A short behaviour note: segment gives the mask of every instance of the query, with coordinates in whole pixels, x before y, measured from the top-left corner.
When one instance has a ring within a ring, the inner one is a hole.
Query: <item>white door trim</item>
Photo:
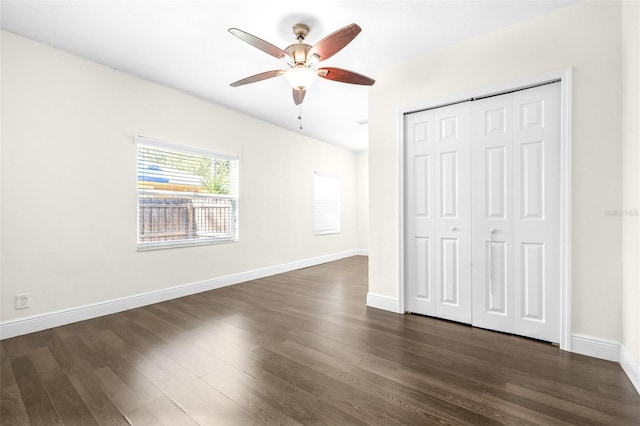
[[[405,154],[404,115],[409,113],[450,104],[473,98],[479,98],[527,88],[555,80],[560,80],[561,103],[560,107],[561,121],[561,132],[560,163],[561,184],[560,191],[561,199],[560,214],[561,230],[560,241],[561,299],[560,304],[561,314],[560,349],[571,351],[571,293],[572,282],[571,259],[571,232],[572,162],[571,158],[572,148],[572,68],[566,68],[488,87],[439,98],[415,105],[400,108],[397,113],[398,155],[399,162],[398,173],[399,194],[398,213],[398,263],[399,267],[398,286],[398,306],[401,313],[405,312],[404,270],[405,266],[404,239],[405,227],[404,212],[405,194],[404,169]]]

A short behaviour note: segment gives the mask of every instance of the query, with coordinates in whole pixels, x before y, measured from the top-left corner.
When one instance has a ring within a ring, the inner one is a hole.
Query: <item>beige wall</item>
[[[368,151],[356,153],[357,187],[357,216],[358,220],[357,227],[357,248],[360,250],[368,250],[369,236],[369,194]]]
[[[400,153],[398,139],[398,110],[460,93],[500,84],[542,73],[573,67],[573,155],[572,272],[573,276],[572,313],[573,332],[616,341],[621,340],[622,250],[621,221],[605,216],[604,211],[622,206],[621,171],[621,107],[620,4],[616,2],[585,2],[431,53],[400,65],[389,68],[375,76],[377,81],[370,91],[369,107],[370,227],[370,293],[397,299],[399,276],[399,178]]]
[[[188,95],[113,70],[2,31],[2,194],[2,253],[1,322],[140,294],[238,273],[356,249],[356,154],[266,123]],[[132,141],[136,134],[240,156],[240,241],[236,243],[143,252],[136,252],[136,149]],[[314,171],[340,175],[342,184],[342,233],[314,238],[312,220]],[[15,293],[30,292],[32,308],[18,311],[12,306]]]
[[[623,87],[622,106],[623,128],[623,211],[631,214],[623,217],[623,319],[622,342],[638,364],[640,365],[640,220],[637,215],[640,210],[640,48],[640,2],[624,2],[622,6],[622,79]]]

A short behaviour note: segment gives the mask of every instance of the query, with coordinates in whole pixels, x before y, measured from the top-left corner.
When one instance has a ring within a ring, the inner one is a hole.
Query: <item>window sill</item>
[[[340,234],[340,231],[338,230],[330,230],[332,231],[315,232],[314,235],[315,236],[329,235]]]
[[[237,238],[228,238],[224,239],[211,240],[187,241],[176,242],[176,241],[169,242],[147,243],[139,243],[137,246],[137,250],[138,252],[159,250],[177,248],[191,247],[211,245],[225,244],[238,242],[240,240]]]

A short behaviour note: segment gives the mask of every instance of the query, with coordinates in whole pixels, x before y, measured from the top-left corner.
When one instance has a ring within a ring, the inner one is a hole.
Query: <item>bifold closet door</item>
[[[560,333],[560,190],[560,105],[559,84],[555,83],[472,102],[471,111],[472,206],[473,310],[473,325],[559,343]]]
[[[406,202],[405,267],[406,309],[411,312],[435,316],[466,323],[471,323],[471,264],[470,165],[469,102],[411,114],[405,117],[406,152],[405,163]]]

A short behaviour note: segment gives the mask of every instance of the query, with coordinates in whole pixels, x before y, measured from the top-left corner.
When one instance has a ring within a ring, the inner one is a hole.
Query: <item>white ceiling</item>
[[[343,50],[322,64],[349,69],[376,78],[379,70],[436,49],[546,13],[575,2],[571,1],[315,1],[39,1],[1,1],[1,28],[102,64],[203,98],[286,128],[357,152],[367,149],[367,126],[357,123],[367,119],[367,100],[368,88],[318,79],[309,90],[302,106],[303,130],[298,129],[298,107],[294,105],[290,88],[284,78],[280,77],[236,88],[229,87],[229,83],[263,71],[283,68],[282,62],[254,48],[227,32],[230,27],[240,28],[283,49],[295,41],[290,28],[299,21],[312,27],[307,42],[312,45],[335,30],[354,22],[362,27],[361,34]]]

